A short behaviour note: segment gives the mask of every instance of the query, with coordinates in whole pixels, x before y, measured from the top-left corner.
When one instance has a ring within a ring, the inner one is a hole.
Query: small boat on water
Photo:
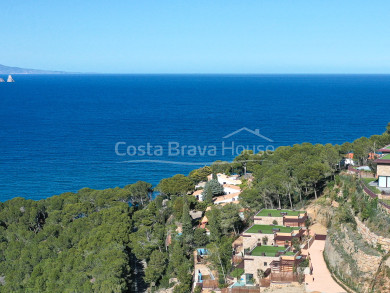
[[[11,75],[9,75],[7,81],[8,82],[15,82]]]
[[[3,78],[0,78],[0,83],[3,82],[5,82]]]

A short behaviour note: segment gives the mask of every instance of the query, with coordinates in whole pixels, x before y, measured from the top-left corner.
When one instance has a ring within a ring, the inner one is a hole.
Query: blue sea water
[[[305,142],[318,143],[341,143],[365,136],[382,133],[390,119],[390,75],[15,75],[16,83],[0,83],[0,202],[18,196],[33,199],[39,199],[69,191],[76,191],[84,187],[99,189],[126,185],[142,179],[157,185],[160,179],[179,173],[186,174],[191,170],[201,166],[144,162],[122,163],[136,159],[146,159],[193,163],[202,163],[219,159],[232,160],[234,156],[231,151],[221,152],[222,142],[246,145],[279,146]],[[217,146],[217,154],[211,156],[191,155],[184,149],[184,156],[168,156],[168,142],[177,142],[180,146],[193,145],[202,147]],[[126,152],[126,146],[160,145],[164,148],[162,156],[128,156],[118,156],[115,151],[115,144],[123,141],[119,149],[120,153]],[[222,138],[243,127],[253,130],[257,129],[272,142],[245,131],[226,139]]]

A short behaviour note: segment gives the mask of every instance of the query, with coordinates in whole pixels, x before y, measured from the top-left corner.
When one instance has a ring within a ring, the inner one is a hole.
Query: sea
[[[271,150],[279,146],[291,145],[305,142],[339,144],[365,136],[383,133],[390,118],[390,75],[95,75],[13,75],[15,83],[0,83],[0,202],[16,197],[37,200],[86,187],[97,189],[120,187],[142,180],[157,185],[160,180],[178,174],[184,174],[217,160],[230,161],[245,148],[260,152]]]

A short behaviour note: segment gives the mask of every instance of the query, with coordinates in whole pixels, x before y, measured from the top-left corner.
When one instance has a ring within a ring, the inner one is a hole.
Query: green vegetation
[[[306,212],[304,211],[297,211],[289,210],[281,209],[283,210],[269,209],[263,209],[255,216],[260,216],[265,217],[269,216],[270,213],[271,215],[271,217],[283,217],[282,213],[286,213],[289,216],[297,216]]]
[[[211,204],[212,203],[212,199],[214,196],[218,196],[224,194],[224,190],[222,185],[219,183],[217,179],[212,179],[206,183],[204,188],[203,195],[206,202]]]
[[[286,227],[282,226],[264,225],[253,225],[252,227],[245,231],[245,233],[259,233],[257,232],[261,230],[263,235],[264,234],[273,234],[273,229],[277,229],[279,232],[286,233],[290,233],[295,230],[299,230],[301,228],[299,227]]]
[[[255,256],[259,256],[263,255],[264,252],[266,256],[268,256],[272,257],[276,255],[276,253],[280,252],[284,252],[286,249],[285,247],[281,246],[257,246],[252,250],[251,255]],[[285,255],[295,255],[291,252],[287,252],[290,253]]]
[[[122,188],[116,188],[98,191],[86,188],[76,193],[67,193],[38,201],[15,198],[0,205],[0,292],[128,292],[141,291],[149,287],[151,291],[175,286],[173,293],[190,292],[193,268],[193,251],[197,248],[207,248],[212,269],[216,270],[221,287],[225,286],[227,277],[232,274],[232,242],[251,222],[251,216],[260,209],[272,209],[263,216],[282,212],[271,211],[276,207],[293,209],[304,206],[306,201],[319,196],[325,188],[340,205],[331,222],[341,222],[351,229],[355,229],[354,216],[358,217],[377,234],[387,236],[390,231],[390,217],[381,210],[377,200],[373,200],[364,194],[354,178],[337,177],[339,160],[349,151],[353,151],[358,161],[367,163],[367,156],[373,149],[390,144],[390,123],[385,133],[341,145],[313,145],[308,143],[278,148],[275,152],[254,154],[250,151],[245,151],[236,158],[233,163],[219,162],[193,171],[187,176],[180,174],[161,180],[155,190],[161,193],[152,201],[152,187],[150,183],[140,181]],[[251,171],[254,179],[245,181],[239,205],[213,206],[212,197],[222,193],[222,188],[215,178],[206,185],[205,191],[206,202],[200,203],[191,195],[197,183],[206,180],[208,175],[217,173],[234,174],[243,174]],[[206,212],[210,236],[206,235],[206,230],[198,228],[199,221],[191,218],[190,211],[197,210],[205,211],[208,205],[212,208]],[[289,233],[300,228],[265,225],[254,225],[247,233],[256,233],[260,230],[266,234],[272,234],[272,228],[279,228],[281,232]],[[170,278],[178,278],[178,284],[169,284]],[[301,213],[286,211],[291,215]],[[244,216],[240,213],[244,207]]]
[[[0,276],[5,276],[5,282],[0,287],[0,292],[117,292],[128,291],[131,285],[132,271],[130,267],[131,259],[129,248],[129,232],[132,228],[131,216],[132,208],[121,200],[129,201],[131,196],[129,189],[110,189],[99,191],[86,188],[76,193],[68,193],[43,200],[37,201],[15,198],[4,203],[0,203]]]

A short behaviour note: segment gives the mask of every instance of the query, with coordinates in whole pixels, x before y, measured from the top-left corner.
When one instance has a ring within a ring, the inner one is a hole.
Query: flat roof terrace
[[[291,233],[292,231],[301,229],[301,227],[287,227],[283,226],[267,225],[256,225],[258,224],[254,225],[244,232],[245,233],[259,233],[260,230],[262,234],[273,234],[274,232]]]
[[[288,251],[289,252],[285,252],[286,250],[286,248],[282,246],[257,246],[252,250],[251,255],[256,256],[263,256],[264,253],[266,255],[264,256],[275,257],[278,252],[284,255],[293,256],[294,254],[295,253]]]
[[[384,156],[379,159],[380,160],[390,160],[390,154],[388,154]]]
[[[255,216],[262,217],[269,217],[267,216],[276,217],[282,217],[286,215],[289,216],[298,216],[305,213],[305,211],[300,211],[286,210],[268,209],[263,209]]]

